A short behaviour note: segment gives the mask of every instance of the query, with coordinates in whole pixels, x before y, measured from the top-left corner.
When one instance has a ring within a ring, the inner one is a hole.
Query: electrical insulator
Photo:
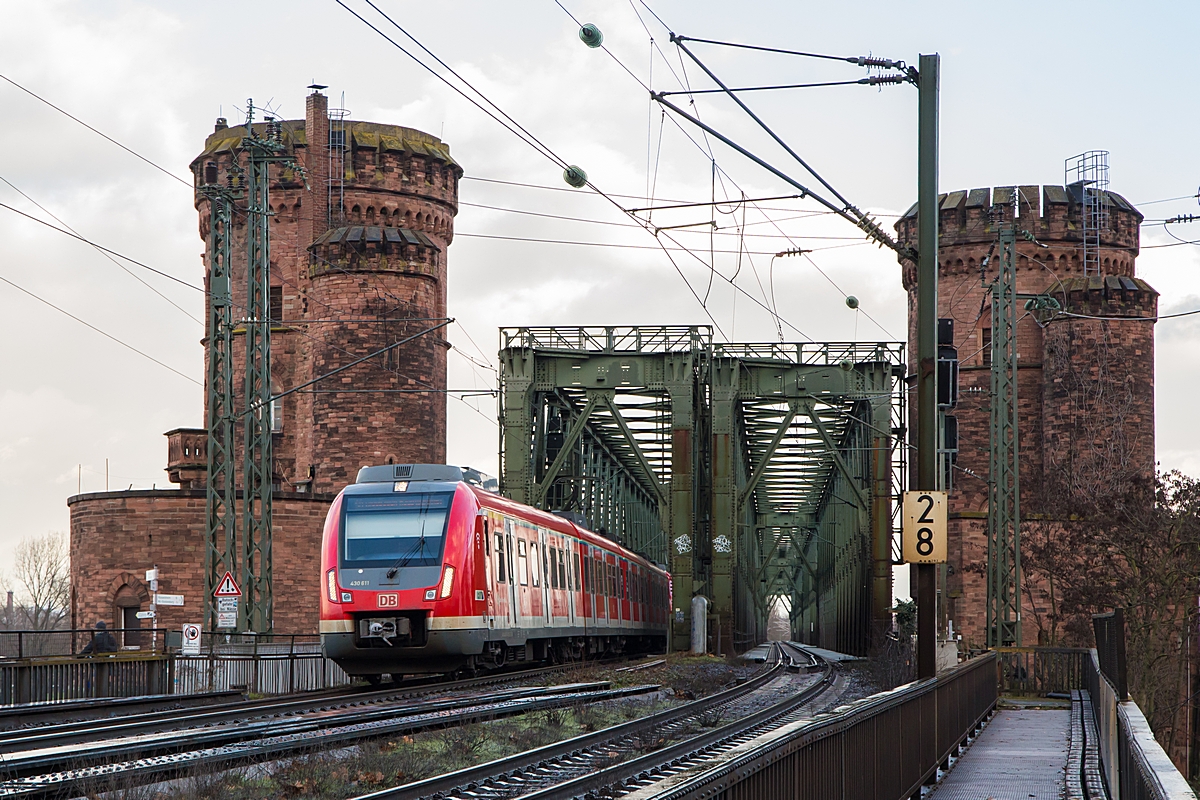
[[[864,56],[861,56],[856,59],[847,59],[862,67],[875,67],[891,69],[903,66],[903,62],[887,59]]]
[[[603,42],[603,35],[597,26],[591,23],[586,23],[579,30],[579,38],[590,48],[597,48],[601,46]]]
[[[848,308],[853,309],[857,309],[859,305],[858,299],[855,296],[851,295],[847,296],[845,301]]]
[[[581,188],[587,184],[588,180],[586,172],[577,166],[571,165],[564,171],[563,176],[566,183],[575,188]]]

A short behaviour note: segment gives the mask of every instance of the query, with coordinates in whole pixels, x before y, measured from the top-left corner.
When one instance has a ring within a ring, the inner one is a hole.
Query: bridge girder
[[[687,647],[691,596],[702,593],[710,598],[714,638],[739,650],[764,638],[774,597],[788,597],[794,636],[849,652],[865,652],[890,618],[894,512],[903,470],[904,353],[900,344],[713,344],[708,327],[641,327],[501,329],[501,490],[510,497],[569,516],[671,568],[675,599],[675,648]]]

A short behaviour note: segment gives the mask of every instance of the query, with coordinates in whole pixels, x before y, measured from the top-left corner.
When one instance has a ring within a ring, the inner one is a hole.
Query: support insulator
[[[564,170],[563,177],[566,183],[575,188],[581,188],[587,184],[588,180],[586,172],[582,168],[572,165]]]
[[[579,38],[590,48],[597,48],[601,46],[603,42],[603,35],[597,26],[592,23],[585,23],[579,30]]]

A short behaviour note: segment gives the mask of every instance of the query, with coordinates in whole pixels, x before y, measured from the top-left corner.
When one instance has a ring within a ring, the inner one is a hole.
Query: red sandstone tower
[[[1018,228],[1030,231],[1045,248],[1018,240],[1016,274],[1018,293],[1048,293],[1078,318],[1059,314],[1048,320],[1027,313],[1018,323],[1018,417],[1022,514],[1027,521],[1044,513],[1055,500],[1044,492],[1078,492],[1087,497],[1154,472],[1153,329],[1158,293],[1134,275],[1142,215],[1121,196],[1111,193],[1107,227],[1101,231],[1100,275],[1083,275],[1081,209],[1063,186],[1023,186],[953,192],[940,197],[939,317],[954,319],[954,342],[960,357],[959,454],[950,501],[949,550],[944,615],[969,646],[985,645],[988,474],[989,470],[991,318],[986,284],[996,277],[995,263],[981,274],[981,264],[996,239],[999,226],[1012,220],[1014,192],[1019,198]],[[1037,644],[1049,607],[1038,587],[1021,595],[1024,644]],[[908,293],[910,336],[915,341],[916,265],[902,260],[903,282]],[[916,242],[917,220],[915,206],[895,225],[902,244]],[[1099,320],[1085,317],[1133,317],[1142,319]]]
[[[446,316],[446,250],[452,240],[458,181],[463,173],[441,141],[427,134],[399,126],[335,119],[332,130],[325,96],[316,90],[308,97],[306,120],[283,122],[284,140],[307,174],[291,169],[273,169],[271,189],[272,375],[277,390],[294,387],[434,326]],[[374,359],[281,400],[275,412],[274,470],[279,488],[336,493],[364,464],[394,462],[444,463],[446,342],[440,330],[421,336]],[[207,162],[215,162],[219,175],[227,174],[245,131],[244,126],[229,128],[221,120],[191,167],[200,182]],[[244,303],[245,215],[234,213],[233,280],[235,309]],[[197,194],[201,236],[207,241],[209,215],[208,200]]]
[[[315,632],[319,589],[315,567],[324,515],[332,498],[364,465],[393,462],[440,463],[446,458],[446,342],[443,329],[421,334],[447,317],[446,268],[462,171],[440,139],[410,128],[331,117],[323,93],[308,95],[305,120],[282,121],[283,143],[301,169],[272,166],[270,183],[272,379],[275,392],[298,386],[367,355],[414,336],[394,349],[279,400],[274,410],[274,533],[275,631]],[[168,431],[168,475],[180,489],[95,493],[70,498],[73,624],[81,628],[102,619],[117,627],[137,625],[136,612],[149,606],[150,594],[141,577],[149,566],[159,566],[161,592],[186,595],[185,609],[160,609],[159,626],[177,629],[181,623],[200,620],[204,587],[206,432],[200,428]],[[246,157],[239,152],[245,126],[229,127],[222,118],[191,165],[198,186],[210,161],[223,180],[236,159],[244,169]],[[246,218],[243,206],[234,210],[232,281],[235,323],[246,302]],[[243,408],[244,330],[234,332],[235,408]],[[208,242],[209,201],[197,192],[200,236]]]

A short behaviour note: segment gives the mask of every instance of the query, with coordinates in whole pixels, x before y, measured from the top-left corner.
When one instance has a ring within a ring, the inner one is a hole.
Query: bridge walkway
[[[1002,710],[997,713],[934,790],[926,795],[927,800],[1029,800],[1056,800],[1063,796],[1072,713],[1065,707],[1061,710],[1028,709]]]

